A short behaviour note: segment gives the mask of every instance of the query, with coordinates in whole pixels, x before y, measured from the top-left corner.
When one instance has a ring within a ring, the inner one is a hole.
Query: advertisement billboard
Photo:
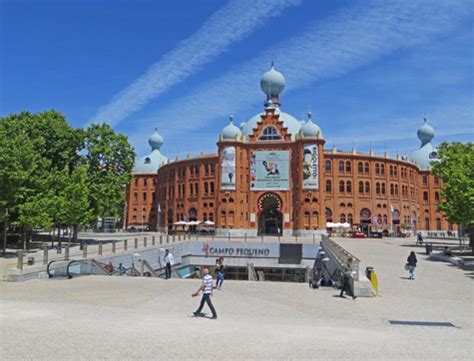
[[[289,151],[256,151],[251,154],[250,167],[250,188],[255,191],[260,190],[289,190]]]
[[[231,146],[223,147],[222,154],[222,158],[221,169],[222,173],[221,182],[221,190],[235,190],[236,182],[236,176],[235,151],[235,147]]]
[[[303,161],[303,189],[319,189],[319,169],[318,146],[315,144],[309,144],[304,146]]]

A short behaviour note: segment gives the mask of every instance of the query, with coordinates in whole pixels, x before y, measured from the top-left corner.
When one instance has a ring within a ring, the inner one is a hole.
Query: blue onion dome
[[[306,123],[302,126],[300,130],[301,134],[305,137],[317,137],[319,133],[322,138],[322,133],[320,127],[313,122],[312,119],[312,114],[310,111],[308,114],[308,119]]]
[[[260,85],[263,92],[269,97],[277,97],[281,94],[285,87],[285,79],[282,73],[276,70],[275,69],[273,63],[272,64],[271,69],[262,75]]]
[[[163,144],[164,141],[163,140],[162,136],[158,133],[156,128],[155,127],[155,132],[151,135],[148,141],[150,146],[152,149],[153,150],[157,149],[159,150]]]
[[[422,146],[428,143],[433,139],[435,135],[435,131],[432,127],[427,124],[427,120],[428,119],[424,118],[424,124],[418,129],[417,134],[418,137],[422,143]]]
[[[221,136],[225,139],[230,139],[234,140],[237,136],[241,136],[242,134],[241,130],[236,126],[234,125],[233,120],[234,118],[231,114],[230,118],[230,122],[227,126],[222,129]]]

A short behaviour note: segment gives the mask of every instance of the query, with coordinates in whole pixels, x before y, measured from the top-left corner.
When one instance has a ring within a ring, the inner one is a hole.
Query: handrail
[[[359,271],[360,259],[359,259],[330,238],[322,234],[322,239],[321,243],[324,249],[331,254],[332,258],[337,262],[335,262],[337,266],[342,272],[345,266],[346,268],[349,259],[352,259],[351,270],[355,272],[353,276],[354,280],[359,280]]]
[[[143,276],[144,274],[144,268],[146,267],[154,277],[159,277],[158,273],[156,273],[156,272],[150,264],[144,259],[142,259],[141,262],[140,271],[140,275]]]

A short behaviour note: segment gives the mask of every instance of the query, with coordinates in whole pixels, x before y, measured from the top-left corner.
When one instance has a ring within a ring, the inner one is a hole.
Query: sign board
[[[303,159],[303,189],[319,189],[319,167],[318,148],[317,144],[309,144],[304,146]]]
[[[251,154],[250,167],[250,188],[255,191],[260,190],[289,190],[289,151],[256,151]]]
[[[221,177],[221,186],[222,190],[235,190],[236,182],[236,172],[235,155],[236,151],[234,146],[223,147],[222,153],[221,172],[222,176]]]

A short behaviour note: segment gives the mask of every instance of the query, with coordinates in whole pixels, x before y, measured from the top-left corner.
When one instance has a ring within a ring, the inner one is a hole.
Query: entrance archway
[[[281,208],[282,204],[279,196],[273,193],[266,193],[260,198],[258,203],[260,211],[259,215],[258,224],[258,235],[282,235],[282,219]]]

